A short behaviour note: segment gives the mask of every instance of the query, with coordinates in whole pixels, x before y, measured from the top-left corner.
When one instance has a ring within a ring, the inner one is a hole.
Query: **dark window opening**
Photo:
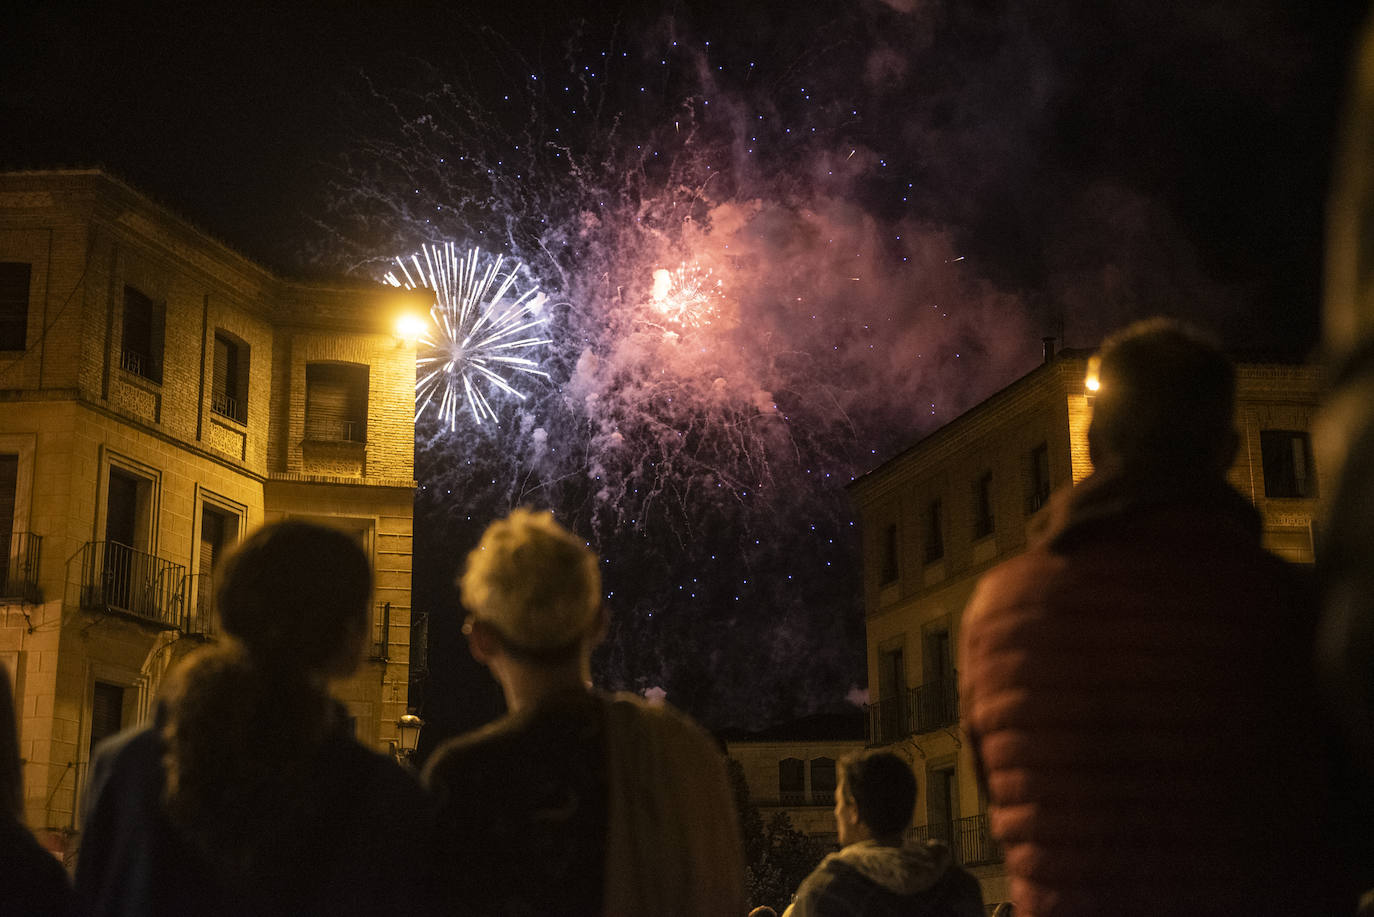
[[[96,681],[94,685],[91,719],[90,743],[89,747],[92,752],[101,741],[116,734],[122,729],[123,721],[124,688],[120,686]]]
[[[1047,443],[1041,443],[1030,452],[1030,472],[1029,491],[1027,497],[1027,513],[1035,513],[1048,502],[1051,491],[1049,454]]]
[[[926,517],[927,524],[926,529],[925,558],[926,562],[930,563],[943,557],[944,553],[942,512],[942,502],[937,499],[930,502]]]
[[[31,278],[31,265],[27,263],[13,262],[0,263],[0,351],[20,351],[25,350]]]
[[[883,561],[880,580],[882,584],[887,584],[897,580],[899,571],[897,535],[897,526],[889,523],[884,530]]]
[[[989,535],[994,531],[995,521],[993,509],[993,476],[991,472],[986,472],[977,479],[974,486],[974,509],[973,532],[974,538],[981,538]]]
[[[21,571],[11,569],[11,558],[19,456],[15,454],[0,455],[0,562],[0,595],[12,595],[9,587],[13,585],[18,586],[23,577],[13,575]]]
[[[121,368],[131,373],[160,384],[162,380],[162,368],[164,341],[164,312],[162,306],[134,287],[125,287],[120,363]]]
[[[833,801],[833,795],[836,788],[836,760],[826,757],[819,757],[810,761],[811,776],[811,791],[812,803],[816,805],[823,805]]]
[[[927,819],[929,835],[932,839],[938,839],[952,845],[954,838],[954,822],[956,817],[957,795],[957,785],[955,781],[955,771],[951,768],[932,769],[927,772]]]
[[[1299,498],[1316,497],[1317,485],[1309,434],[1303,431],[1267,430],[1260,433],[1265,495],[1278,498]]]
[[[368,369],[367,365],[334,363],[317,363],[306,366],[306,394],[305,439],[320,441],[365,442],[368,401]]]
[[[787,758],[779,762],[779,801],[785,805],[800,805],[805,803],[805,762],[799,759]]]
[[[211,409],[214,413],[242,422],[246,422],[247,408],[247,390],[249,362],[249,348],[247,344],[225,333],[217,332],[214,341],[214,358],[211,395]]]

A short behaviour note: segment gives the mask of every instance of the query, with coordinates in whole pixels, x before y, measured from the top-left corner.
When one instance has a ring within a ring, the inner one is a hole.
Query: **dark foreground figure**
[[[1259,513],[1226,482],[1236,447],[1233,368],[1216,348],[1185,327],[1160,320],[1133,326],[1104,345],[1096,371],[1100,382],[1088,437],[1095,472],[1076,487],[1056,493],[1028,550],[984,577],[965,612],[961,633],[960,676],[964,723],[986,780],[991,831],[1003,846],[1017,915],[1328,915],[1353,913],[1354,899],[1331,827],[1340,801],[1334,798],[1311,662],[1316,617],[1308,589],[1293,569],[1261,548]]]
[[[941,841],[903,842],[903,836],[911,822],[918,790],[909,764],[891,753],[871,752],[847,756],[839,762],[839,781],[835,791],[835,814],[841,850],[827,857],[802,884],[784,917],[984,917],[983,901],[977,880],[953,862],[950,850]]]
[[[222,629],[229,636],[216,647],[192,657],[172,676],[154,724],[112,737],[97,750],[86,798],[76,884],[83,905],[94,915],[407,915],[428,912],[429,808],[420,788],[398,765],[356,743],[342,707],[327,694],[327,679],[351,672],[361,659],[367,630],[372,578],[368,560],[348,535],[318,526],[290,522],[266,527],[248,538],[227,563],[216,594]]]
[[[518,511],[491,526],[469,558],[460,585],[469,617],[465,627],[474,656],[490,668],[504,690],[510,714],[487,728],[439,747],[424,774],[438,804],[441,858],[452,870],[445,896],[460,913],[512,915],[639,915],[705,917],[745,914],[742,847],[722,755],[710,738],[684,716],[665,706],[651,707],[635,697],[603,695],[590,689],[589,658],[606,626],[596,556],[545,513]]]
[[[63,867],[55,857],[40,846],[24,823],[22,779],[14,703],[10,685],[10,674],[4,666],[0,666],[0,915],[31,915],[35,917],[57,917],[68,913],[72,904],[72,891]]]

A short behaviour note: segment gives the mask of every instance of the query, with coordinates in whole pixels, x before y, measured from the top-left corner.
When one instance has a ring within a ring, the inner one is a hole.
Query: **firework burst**
[[[534,330],[544,327],[547,318],[542,314],[546,297],[535,287],[520,293],[515,287],[520,265],[514,261],[509,271],[502,275],[503,257],[486,260],[476,247],[461,256],[452,242],[438,245],[426,245],[407,259],[395,258],[400,274],[388,272],[383,279],[393,286],[409,289],[427,288],[436,295],[431,311],[433,327],[420,337],[416,389],[416,421],[431,405],[440,420],[452,430],[465,403],[478,424],[498,418],[485,390],[493,389],[523,400],[526,396],[511,383],[517,373],[549,378],[527,354],[551,341]]]
[[[719,278],[714,278],[711,270],[684,263],[674,270],[659,268],[654,270],[651,303],[653,310],[666,321],[684,328],[697,328],[711,324],[718,316],[723,284]]]

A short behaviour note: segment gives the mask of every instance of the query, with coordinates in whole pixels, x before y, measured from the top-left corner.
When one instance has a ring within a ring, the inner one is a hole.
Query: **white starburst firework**
[[[391,271],[383,278],[391,285],[408,289],[426,288],[436,295],[430,314],[434,324],[419,339],[416,391],[416,421],[431,404],[439,419],[454,430],[464,402],[478,424],[498,418],[485,390],[492,388],[523,400],[527,397],[512,384],[516,372],[548,378],[535,360],[523,355],[551,341],[531,329],[541,328],[548,321],[542,313],[546,297],[534,287],[522,293],[514,289],[521,264],[516,262],[503,274],[504,257],[485,259],[480,249],[474,248],[460,256],[453,241],[438,245],[425,245],[407,258],[395,258],[401,275]]]

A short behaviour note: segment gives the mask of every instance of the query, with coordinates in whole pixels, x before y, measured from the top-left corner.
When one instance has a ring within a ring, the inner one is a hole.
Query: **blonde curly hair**
[[[459,580],[462,602],[471,615],[493,627],[513,650],[544,656],[571,652],[594,625],[601,602],[601,582],[597,557],[582,541],[560,526],[549,511],[535,512],[522,507],[487,527],[477,547],[468,554],[464,571]]]

